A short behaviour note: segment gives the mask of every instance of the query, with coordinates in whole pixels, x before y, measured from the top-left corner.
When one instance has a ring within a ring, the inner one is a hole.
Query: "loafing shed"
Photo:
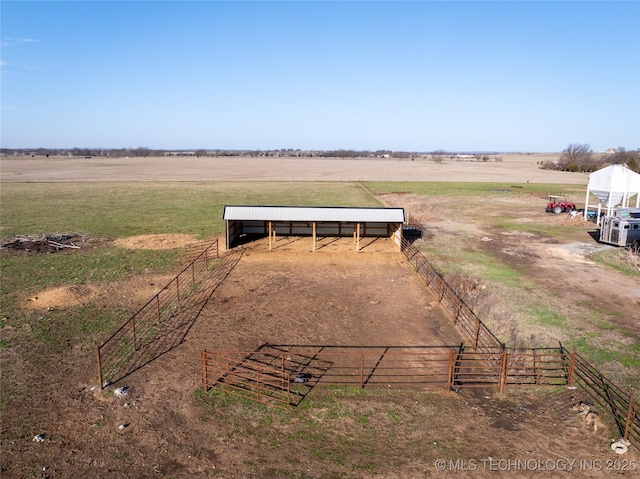
[[[402,238],[402,229],[405,219],[404,208],[375,208],[272,206],[225,206],[223,217],[226,227],[226,248],[230,249],[246,236],[268,237],[270,250],[273,239],[276,235],[287,236],[312,236],[314,251],[317,237],[338,237],[353,236],[356,244],[356,250],[360,251],[360,237],[391,237],[400,249]]]

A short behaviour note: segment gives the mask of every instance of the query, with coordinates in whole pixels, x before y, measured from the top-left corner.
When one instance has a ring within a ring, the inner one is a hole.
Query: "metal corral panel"
[[[403,208],[359,208],[337,207],[295,207],[273,206],[225,206],[223,219],[235,221],[267,221],[322,222],[351,222],[404,223],[405,217]]]

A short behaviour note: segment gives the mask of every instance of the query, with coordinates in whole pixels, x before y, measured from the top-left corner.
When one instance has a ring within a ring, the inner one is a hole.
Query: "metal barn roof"
[[[308,207],[274,206],[225,206],[223,220],[249,221],[253,220],[262,221],[295,221],[318,222],[370,222],[393,223],[404,223],[405,217],[403,208],[370,208],[332,207]]]

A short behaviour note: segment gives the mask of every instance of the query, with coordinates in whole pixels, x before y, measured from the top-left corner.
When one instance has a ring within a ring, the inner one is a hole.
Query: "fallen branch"
[[[80,247],[79,246],[71,245],[66,245],[52,241],[48,241],[49,244],[57,248],[63,248],[80,249]]]

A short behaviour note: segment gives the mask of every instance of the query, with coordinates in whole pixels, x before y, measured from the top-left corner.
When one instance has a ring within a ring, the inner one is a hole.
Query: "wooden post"
[[[272,223],[270,220],[268,223],[268,232],[269,240],[268,247],[270,252],[272,249]]]
[[[317,250],[316,249],[316,222],[313,222],[312,225],[313,243],[313,251]]]
[[[356,251],[360,252],[360,224],[358,221],[357,226],[357,236]]]
[[[104,386],[102,374],[102,368],[101,359],[100,346],[97,346],[97,352],[98,368],[98,372],[99,386],[101,390],[104,389]]]
[[[364,352],[361,352],[360,363],[360,388],[363,389],[364,387]]]

